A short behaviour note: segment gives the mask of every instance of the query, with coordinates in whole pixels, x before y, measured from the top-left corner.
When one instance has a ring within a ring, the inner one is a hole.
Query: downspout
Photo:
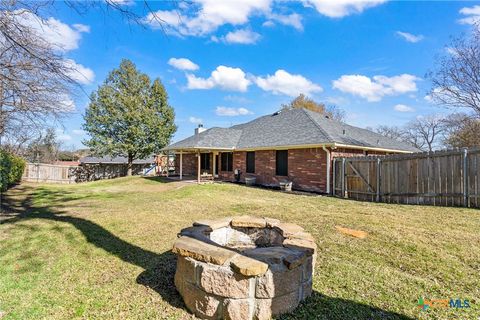
[[[326,173],[326,179],[327,177],[326,186],[326,193],[329,194],[330,194],[330,180],[331,162],[331,155],[330,150],[328,150],[323,144],[322,148],[326,153],[327,154]]]

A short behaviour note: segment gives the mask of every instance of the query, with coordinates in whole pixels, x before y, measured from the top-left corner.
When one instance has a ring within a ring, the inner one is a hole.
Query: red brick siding
[[[182,155],[183,160],[182,170],[183,168],[183,174],[186,175],[192,175],[197,176],[198,169],[197,154],[191,153],[187,153]],[[180,154],[176,154],[175,161],[175,171],[178,175],[180,171]],[[210,155],[210,168],[209,173],[213,173],[213,165],[214,157],[212,153]],[[206,170],[202,170],[203,173]]]
[[[244,182],[246,177],[256,177],[256,183],[261,185],[272,186],[278,186],[279,182],[285,180],[292,181],[295,189],[320,192],[325,192],[326,178],[325,172],[326,170],[326,154],[321,148],[315,148],[311,149],[294,149],[288,151],[288,177],[276,176],[276,150],[267,150],[255,151],[255,173],[246,173],[246,152],[242,151],[233,153],[233,170],[238,169],[242,170],[241,181]],[[226,181],[234,181],[234,172],[226,172],[219,170],[219,178]]]

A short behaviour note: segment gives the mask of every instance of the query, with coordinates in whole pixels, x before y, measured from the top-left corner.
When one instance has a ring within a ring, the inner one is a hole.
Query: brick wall
[[[288,176],[276,176],[276,150],[265,150],[255,151],[255,173],[246,173],[246,152],[233,152],[233,170],[238,169],[242,170],[241,181],[244,182],[246,177],[256,177],[256,183],[268,186],[278,186],[280,181],[288,180],[293,182],[293,188],[301,190],[320,192],[325,192],[326,180],[326,153],[320,148],[313,148],[309,149],[294,149],[288,151]],[[234,172],[226,172],[219,170],[219,176],[222,180],[229,181],[234,181]]]
[[[196,177],[198,169],[197,154],[191,153],[186,153],[182,155],[183,161],[182,170],[183,168],[183,174],[186,175],[192,175]],[[176,154],[175,161],[175,171],[178,175],[180,171],[180,154]],[[213,173],[213,165],[214,157],[212,153],[210,153],[210,168],[209,173]],[[208,171],[202,169],[202,172]]]

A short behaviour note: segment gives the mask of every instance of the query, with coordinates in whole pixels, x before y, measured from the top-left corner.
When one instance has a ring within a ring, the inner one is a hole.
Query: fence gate
[[[357,158],[354,160],[347,158],[343,158],[339,159],[334,159],[334,195],[368,201],[379,201],[378,196],[379,198],[379,172],[377,163],[368,158],[362,159]]]

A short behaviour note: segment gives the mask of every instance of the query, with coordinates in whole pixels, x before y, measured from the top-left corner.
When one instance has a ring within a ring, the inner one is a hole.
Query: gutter
[[[322,149],[326,152],[327,156],[326,171],[327,171],[326,178],[327,178],[326,193],[329,194],[330,194],[330,175],[331,159],[331,155],[330,150],[328,150],[323,144]]]

